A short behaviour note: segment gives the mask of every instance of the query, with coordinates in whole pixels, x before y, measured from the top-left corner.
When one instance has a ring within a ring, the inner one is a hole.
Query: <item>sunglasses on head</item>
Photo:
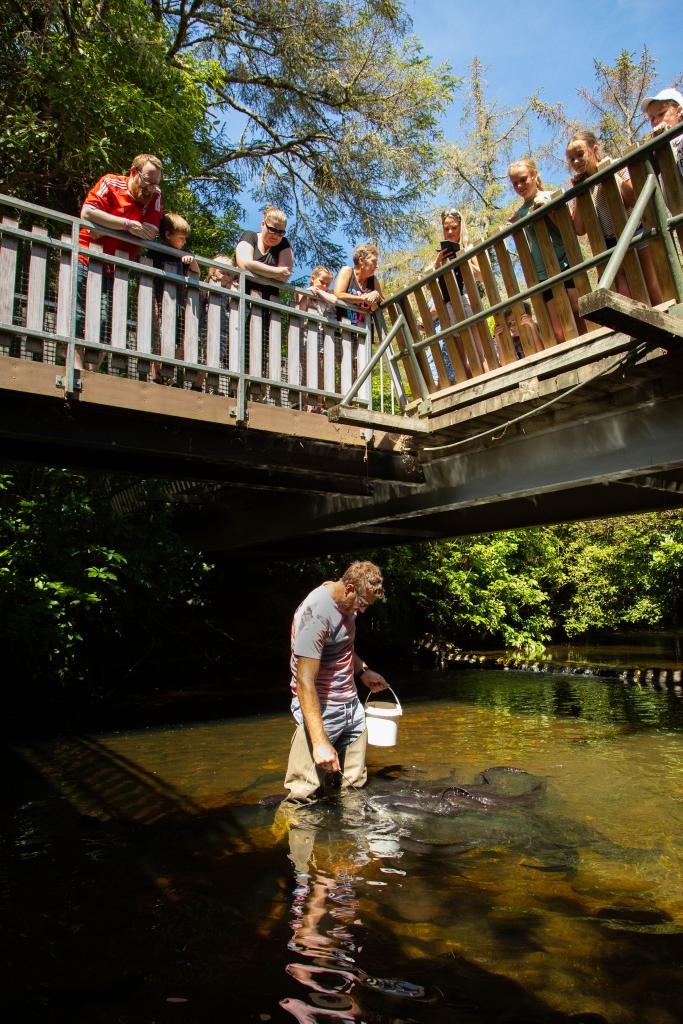
[[[449,217],[456,218],[461,221],[461,214],[459,210],[455,208],[450,208],[442,211],[441,216],[442,222]]]

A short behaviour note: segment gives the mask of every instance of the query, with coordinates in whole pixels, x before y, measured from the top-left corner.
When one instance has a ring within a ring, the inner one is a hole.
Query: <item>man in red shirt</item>
[[[151,240],[156,237],[163,211],[160,187],[162,172],[162,162],[153,154],[138,154],[132,162],[129,176],[106,174],[88,191],[80,216],[102,230],[108,228],[129,234],[142,241]],[[101,241],[104,253],[114,255],[118,251],[125,253],[129,259],[137,259],[141,246],[108,236],[101,230],[83,227],[79,235],[80,246],[87,248],[92,240]],[[101,340],[106,341],[106,333],[110,324],[112,265],[105,263],[102,286],[102,329]],[[87,278],[88,258],[85,254],[79,254],[79,313],[77,334],[83,337],[85,314],[85,283]],[[87,362],[97,366],[102,359],[91,351]],[[76,361],[77,368],[82,368],[82,353],[78,351]]]

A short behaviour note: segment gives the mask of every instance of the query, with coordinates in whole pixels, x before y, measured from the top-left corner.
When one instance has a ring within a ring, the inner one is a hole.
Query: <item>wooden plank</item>
[[[176,329],[177,307],[177,288],[174,281],[168,279],[164,281],[161,314],[161,356],[168,358],[176,358]],[[165,272],[173,273],[177,267],[173,264],[167,262],[164,266]],[[172,373],[172,368],[167,366],[163,371],[167,374]]]
[[[302,383],[301,366],[301,330],[302,322],[299,318],[292,315],[289,321],[287,348],[287,372],[288,382],[291,388],[297,388]],[[300,406],[301,394],[298,390],[294,392],[295,399],[292,404]]]
[[[565,339],[571,339],[578,336],[578,331],[565,286],[561,283],[551,288],[555,305]],[[560,272],[560,266],[545,218],[541,218],[535,225],[538,242],[546,272],[549,278]]]
[[[239,299],[231,297],[228,301],[229,318],[228,321],[228,367],[235,372],[239,372],[240,335],[239,304]]]
[[[277,381],[282,381],[282,326],[281,315],[275,311],[271,311],[268,344],[269,342],[269,352],[268,375],[270,379]]]
[[[413,340],[421,340],[421,333],[418,326],[416,317],[407,295],[400,300],[399,305],[405,319],[408,333]],[[417,362],[422,374],[426,387],[431,379],[431,373],[424,350],[416,353]],[[416,391],[412,393],[414,398],[421,399],[422,395],[416,379]],[[409,357],[406,357],[406,361],[409,362]]]
[[[198,285],[199,279],[198,275],[191,272],[188,276],[188,284],[186,289],[183,344],[183,358],[190,363],[197,363],[199,359],[199,319],[200,297]]]
[[[570,266],[578,266],[584,259],[571,215],[567,203],[555,209],[555,220],[563,242]],[[593,287],[586,271],[576,271],[573,276],[577,292],[579,296],[590,293]],[[586,326],[589,331],[594,329],[599,325],[586,321]]]
[[[0,240],[0,323],[12,325],[14,305],[18,245],[17,240],[1,233]],[[9,355],[11,351],[12,335],[0,333],[0,355]],[[1,223],[9,227],[18,227],[18,219],[5,213],[2,218]]]
[[[44,329],[45,315],[45,295],[47,275],[47,262],[48,254],[47,247],[32,240],[30,257],[27,295],[26,324],[28,328],[42,333]],[[22,349],[26,352],[38,356],[42,359],[44,351],[43,341],[38,338],[27,337],[22,344]],[[33,224],[31,231],[32,235],[45,238],[48,234],[47,228]]]
[[[426,359],[427,372],[424,371],[429,391],[439,390],[448,387],[450,383],[440,346],[437,342],[427,347],[432,357],[437,375],[437,379],[435,383],[428,359]],[[412,293],[415,300],[422,325],[422,336],[427,337],[434,333],[434,327],[431,312],[428,305],[428,301],[422,289],[418,287]],[[426,349],[421,351],[426,354]]]
[[[152,329],[154,302],[154,283],[152,277],[142,272],[138,278],[137,313],[136,338],[136,347],[139,354],[152,354]],[[153,267],[153,260],[148,257],[142,257],[139,262],[144,267]]]
[[[477,341],[479,351],[482,358],[482,365],[485,371],[495,369],[500,363],[487,322],[483,320],[473,327],[473,332]],[[464,261],[460,266],[466,291],[473,313],[483,312],[483,307],[478,289],[471,266],[468,261]]]
[[[342,330],[342,338],[341,345],[342,349],[341,362],[341,392],[343,397],[347,393],[351,386],[353,381],[353,337],[350,331]]]
[[[604,252],[607,246],[603,230],[597,212],[592,194],[590,190],[579,195],[575,200],[585,228],[592,255],[598,255]],[[600,264],[597,269],[599,275],[605,264]]]
[[[419,390],[412,366],[407,356],[400,360],[400,365],[404,374],[412,397],[419,397]],[[400,314],[400,307],[394,303],[387,303],[386,310],[392,326],[395,324]],[[407,342],[404,331],[399,331],[398,337],[392,342],[392,346],[398,351],[402,348],[407,348]]]
[[[323,386],[324,390],[335,393],[337,392],[335,384],[335,331],[333,327],[326,325],[324,329],[323,356]]]
[[[608,208],[609,214],[613,224],[617,238],[621,235],[629,215],[624,204],[620,189],[615,177],[605,179],[602,185]],[[649,297],[638,258],[634,249],[629,249],[622,262],[622,267],[631,297],[638,300],[649,304]]]
[[[663,302],[675,297],[675,291],[663,244],[661,239],[657,238],[648,242],[648,249],[654,265],[656,276],[660,286]],[[646,169],[641,161],[636,161],[628,166],[636,198],[640,195],[647,177]],[[658,224],[652,198],[648,203],[643,216],[643,225],[647,228],[657,228]]]
[[[487,250],[483,250],[477,255],[477,260],[482,276],[482,281],[490,307],[502,301],[502,300]],[[499,365],[515,361],[517,356],[509,330],[507,326],[505,313],[498,313],[494,318],[497,326],[502,329],[499,332],[499,341],[500,349],[498,361]]]
[[[27,298],[26,326],[32,330],[43,331],[44,322],[46,273],[47,269],[47,246],[32,241],[29,265],[29,272]],[[47,237],[47,229],[41,226],[33,225],[31,230],[33,235],[41,237]]]
[[[657,151],[657,158],[667,206],[673,216],[683,213],[683,182],[670,143]],[[683,248],[683,223],[676,230],[681,247]]]
[[[223,300],[221,295],[213,291],[208,293],[208,298],[206,316],[206,332],[207,366],[214,368],[220,367],[220,352],[222,317],[223,309],[222,304]]]
[[[522,229],[512,232],[512,237],[517,253],[525,282],[528,287],[532,287],[539,282],[527,238]],[[552,327],[545,302],[541,294],[537,293],[530,299],[544,348],[553,347],[557,342]]]
[[[484,371],[473,328],[465,327],[447,338],[447,345],[456,373],[456,378],[460,381],[479,375]],[[456,277],[452,271],[446,271],[443,276],[456,324],[467,318],[470,314],[465,310]]]
[[[313,322],[307,321],[305,334],[306,340],[305,344],[306,360],[306,384],[313,388],[318,388],[318,327],[317,322]]]
[[[370,360],[371,335],[369,329],[367,335],[357,335],[357,345],[356,358],[357,372],[359,376]],[[372,382],[370,376],[361,387],[359,393],[361,399],[371,405],[372,395]]]
[[[262,377],[263,373],[262,351],[263,349],[263,320],[264,314],[262,308],[252,303],[249,321],[249,374],[253,376]]]
[[[90,259],[88,265],[88,270],[86,288],[84,340],[95,343],[106,340],[101,338],[101,314],[103,265],[101,261]],[[89,247],[90,253],[102,252],[102,246],[91,241]],[[91,362],[100,358],[99,354],[92,352],[86,352],[86,362]]]
[[[112,292],[111,329],[110,344],[125,352],[127,345],[128,282],[128,268],[116,266],[114,270],[114,276]],[[110,356],[110,366],[112,370],[125,371],[129,369],[127,359],[117,353]],[[127,259],[128,253],[122,250],[116,250],[115,255]]]
[[[59,262],[57,284],[57,300],[56,331],[57,335],[68,336],[71,332],[71,251],[69,247],[71,242],[71,233],[65,233],[60,236],[60,240],[65,243],[65,248],[59,250]]]
[[[507,298],[512,299],[519,294],[519,287],[510,255],[503,240],[499,240],[494,246],[500,271],[506,291]],[[511,303],[510,310],[515,319],[524,356],[530,355],[543,348],[537,349],[535,337],[531,335],[521,321],[526,312],[523,303],[520,301]]]
[[[463,380],[468,376],[460,349],[462,344],[458,347],[459,336],[449,335],[442,342],[446,349],[455,373],[456,380]],[[429,287],[438,315],[442,330],[452,324],[452,320],[442,294],[440,283],[444,277],[442,273],[441,278],[431,282]],[[452,271],[445,271],[444,274],[449,275],[451,279],[455,281]]]

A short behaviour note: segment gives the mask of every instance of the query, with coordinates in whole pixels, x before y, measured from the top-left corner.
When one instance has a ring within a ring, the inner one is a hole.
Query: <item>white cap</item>
[[[671,101],[683,108],[683,94],[674,88],[667,88],[660,91],[657,95],[644,98],[640,106],[641,111],[647,115],[647,107],[653,102],[667,101]]]

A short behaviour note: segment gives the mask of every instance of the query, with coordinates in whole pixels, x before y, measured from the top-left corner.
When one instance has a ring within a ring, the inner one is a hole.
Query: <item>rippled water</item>
[[[292,821],[257,802],[280,790],[292,727],[287,714],[24,744],[15,772],[4,837],[3,915],[13,938],[9,962],[23,1019],[102,1022],[231,1021],[501,1022],[608,1021],[612,1024],[672,1024],[681,1020],[680,995],[683,978],[683,700],[678,691],[640,688],[595,679],[471,670],[393,680],[405,709],[395,749],[371,748],[367,794],[330,799]],[[547,780],[539,803],[492,810],[479,807],[451,819],[369,811],[366,796],[471,782],[479,771],[493,765],[515,765]]]

